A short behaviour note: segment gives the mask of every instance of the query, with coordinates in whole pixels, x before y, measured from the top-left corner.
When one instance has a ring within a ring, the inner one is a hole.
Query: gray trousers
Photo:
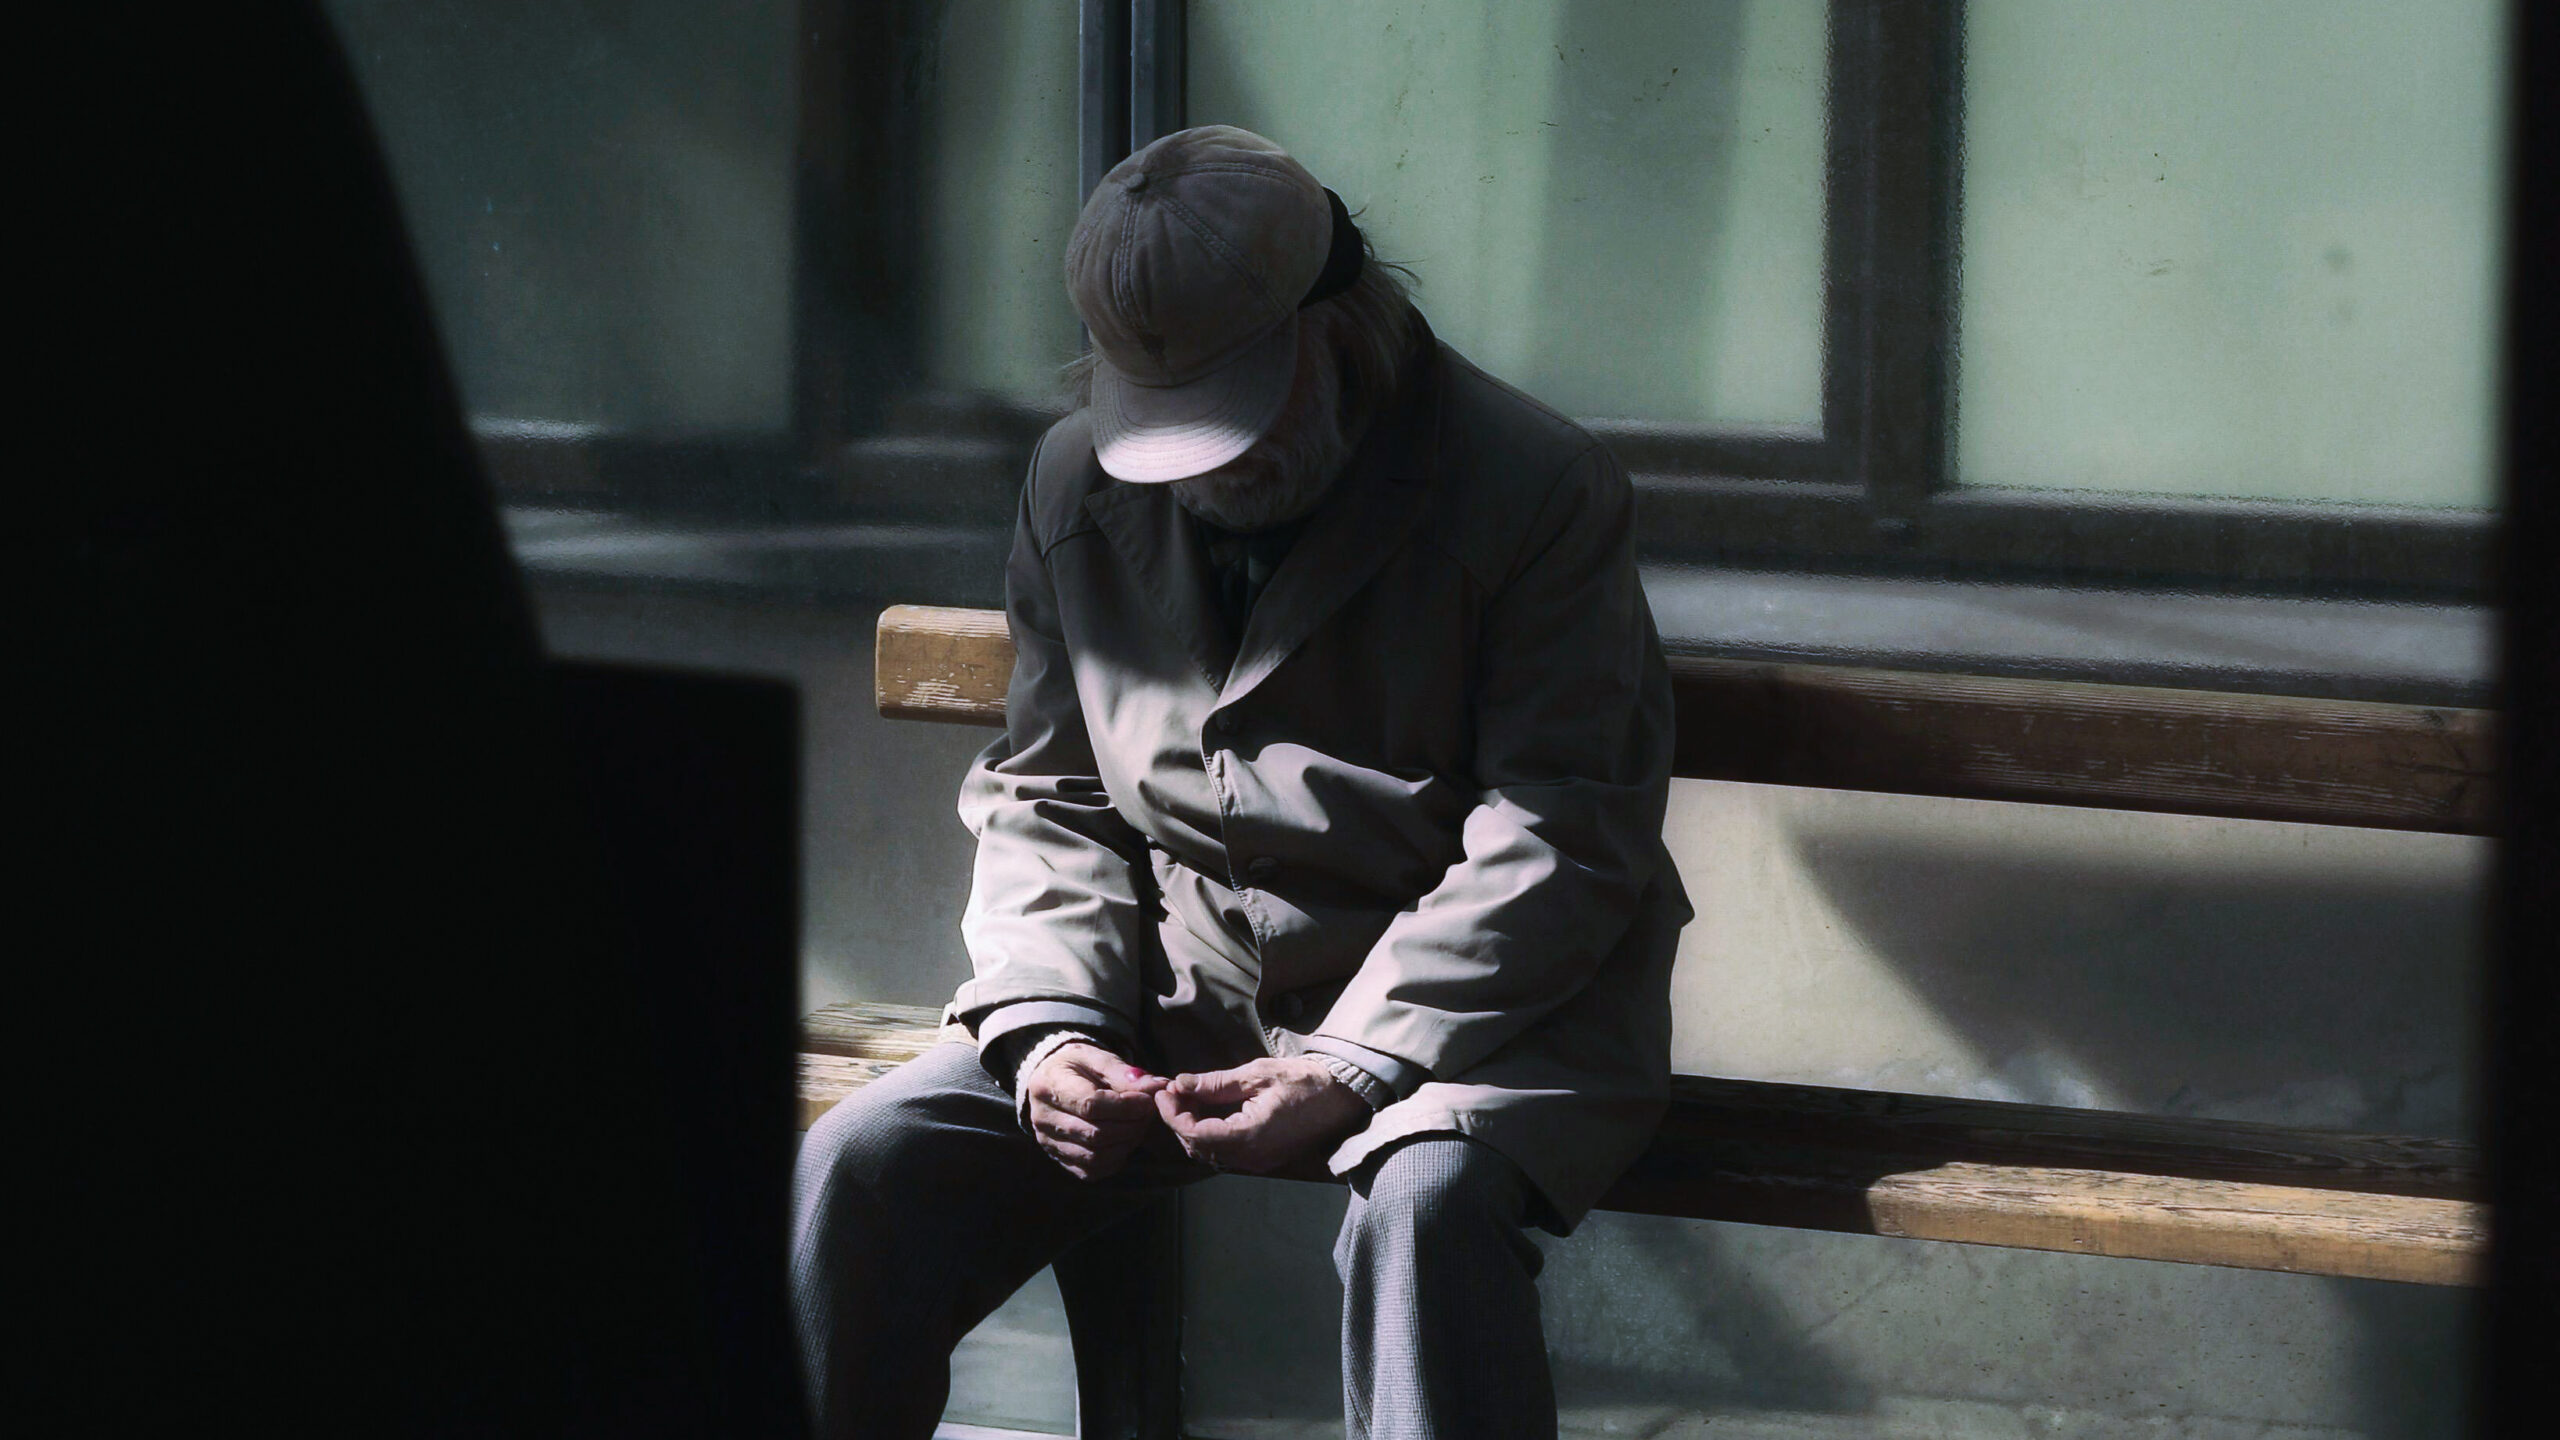
[[[798,1166],[791,1265],[795,1315],[817,1437],[927,1440],[947,1403],[950,1354],[965,1335],[1062,1250],[1163,1193],[1142,1183],[1087,1185],[1056,1166],[1017,1125],[1011,1098],[986,1075],[972,1046],[946,1043],[857,1092],[808,1131]],[[1534,1282],[1543,1257],[1524,1231],[1531,1201],[1526,1177],[1497,1151],[1451,1133],[1396,1145],[1357,1176],[1333,1257],[1345,1287],[1342,1334],[1346,1430],[1354,1438],[1554,1436],[1556,1416]]]

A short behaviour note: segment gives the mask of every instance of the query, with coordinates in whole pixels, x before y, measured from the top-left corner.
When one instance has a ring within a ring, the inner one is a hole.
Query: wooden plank
[[[827,1006],[804,1017],[801,1023],[802,1050],[842,1056],[904,1061],[947,1039],[969,1040],[965,1027],[940,1025],[940,1011],[919,1007],[851,1002]]]
[[[798,1126],[805,1131],[850,1094],[902,1064],[903,1060],[858,1058],[804,1051],[798,1057]]]
[[[2494,716],[2486,711],[2129,686],[1735,661],[1673,656],[1680,722],[1674,772],[1685,777],[2475,834],[2491,833],[2496,790]]]
[[[804,1130],[846,1095],[947,1039],[968,1040],[966,1029],[940,1026],[940,1011],[928,1008],[852,1002],[825,1007],[803,1018],[798,1077],[799,1125]]]
[[[2485,1207],[2473,1203],[2421,1197],[2380,1196],[2119,1173],[1954,1164],[1886,1177],[1867,1191],[1876,1234],[2433,1285],[2477,1285],[2485,1246]]]
[[[2225,1120],[2131,1113],[1677,1075],[1659,1145],[1701,1149],[1728,1142],[1803,1146],[1954,1162],[2097,1169],[2319,1189],[2470,1200],[2487,1198],[2479,1148],[2452,1140],[2325,1131]]]
[[[875,660],[875,691],[882,717],[1002,726],[1005,696],[1014,660],[1009,631],[1001,611],[901,605],[885,608],[878,621]]]
[[[1674,769],[1682,777],[2486,835],[2494,830],[2496,717],[2476,710],[1674,656],[1671,662],[1680,721]],[[1001,726],[1012,652],[1001,612],[899,606],[880,617],[876,671],[878,707],[885,716]]]
[[[2134,1258],[2436,1284],[2476,1284],[2487,1223],[2475,1150],[2453,1142],[2304,1131],[2281,1127],[1682,1076],[1658,1141],[1603,1200],[1603,1208],[1690,1218]],[[810,1018],[800,1070],[803,1126],[855,1089],[954,1032],[938,1028],[938,1012],[907,1007],[839,1005]],[[1311,1168],[1289,1178],[1323,1179]]]
[[[2477,1285],[2486,1248],[2487,1208],[2474,1202],[2071,1168],[1986,1165],[1815,1149],[1737,1144],[1701,1153],[1654,1149],[1602,1199],[1602,1208],[1627,1212],[2104,1256],[2443,1285]]]

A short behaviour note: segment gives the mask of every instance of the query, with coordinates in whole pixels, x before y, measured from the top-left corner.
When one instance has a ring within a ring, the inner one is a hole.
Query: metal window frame
[[[1594,423],[1637,479],[1650,562],[1976,580],[2485,604],[2494,592],[2498,521],[2491,513],[2411,506],[2284,502],[1961,486],[1952,472],[1963,0],[1830,0],[1822,432],[1817,436],[1750,434],[1689,425]],[[906,66],[934,15],[923,0],[833,0],[806,8],[802,65],[796,451],[806,469],[822,470],[848,439],[880,432],[896,366],[915,340],[921,179],[900,148],[913,143],[923,79]],[[1085,191],[1131,151],[1186,124],[1184,0],[1079,0],[1078,166]]]
[[[2433,507],[2239,500],[1958,486],[1952,467],[1964,20],[1962,0],[1831,0],[1821,435],[1775,436],[1679,425],[1594,425],[1639,480],[1648,558],[1670,562],[1980,579],[2483,603],[2494,589],[2495,516]],[[1081,0],[1083,117],[1079,143],[1086,190],[1130,151],[1183,124],[1183,0]]]

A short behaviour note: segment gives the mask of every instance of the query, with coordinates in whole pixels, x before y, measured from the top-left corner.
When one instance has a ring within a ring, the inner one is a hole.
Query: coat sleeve
[[[1670,680],[1633,558],[1633,488],[1606,449],[1595,445],[1569,466],[1548,494],[1509,577],[1486,601],[1473,707],[1478,802],[1462,822],[1462,857],[1418,903],[1391,922],[1317,1032],[1410,1061],[1443,1080],[1460,1074],[1579,992],[1613,950],[1667,858],[1661,839],[1673,741]]]
[[[1007,574],[1007,617],[1017,657],[1008,690],[1006,732],[975,759],[963,785],[958,810],[978,842],[971,892],[961,926],[974,971],[956,997],[955,1009],[983,1046],[1027,1024],[1093,1026],[1124,1045],[1136,1032],[1150,880],[1142,837],[1115,809],[1098,773],[1058,615],[1054,589],[1031,512],[1032,485],[1026,485]]]

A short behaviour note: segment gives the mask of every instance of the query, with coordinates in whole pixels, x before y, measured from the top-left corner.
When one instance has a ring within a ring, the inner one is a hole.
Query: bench
[[[2435,1285],[2480,1284],[2489,1218],[2477,1149],[2455,1142],[1682,1075],[1655,1143],[1603,1199],[1601,1208],[1678,1217]],[[1673,773],[1693,778],[2471,834],[2492,832],[2496,741],[2492,714],[2476,710],[1671,656],[1679,725]],[[1094,1254],[1058,1267],[1076,1348],[1086,1434],[1171,1435],[1178,1420],[1178,1285],[1129,1273],[1140,1254],[1160,1273],[1179,1252],[1162,1219],[1083,1246]],[[1013,652],[1001,612],[898,605],[879,618],[876,699],[883,717],[1001,726]],[[938,1039],[936,1010],[839,1004],[804,1019],[800,1079],[802,1124]]]

